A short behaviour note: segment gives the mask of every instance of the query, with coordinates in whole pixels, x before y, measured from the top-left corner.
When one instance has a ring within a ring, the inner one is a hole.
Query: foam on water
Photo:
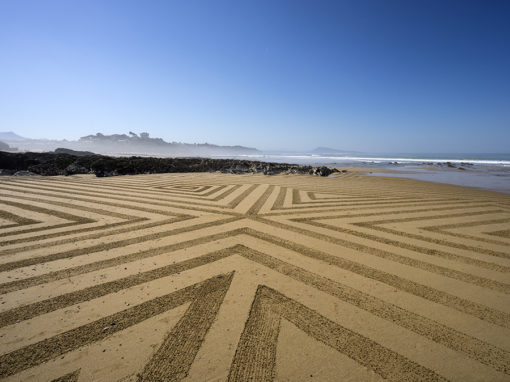
[[[333,161],[336,163],[364,162],[373,163],[396,163],[401,164],[432,163],[456,163],[454,164],[469,163],[475,165],[486,165],[510,167],[510,159],[474,159],[467,157],[463,158],[433,157],[412,157],[414,158],[399,156],[392,157],[374,156],[340,156],[320,155],[314,154],[310,155],[286,154],[279,155],[275,154],[248,154],[246,155],[240,155],[235,157],[243,158],[258,159],[266,161],[275,161],[279,162],[284,161],[301,160],[307,162],[311,165],[325,161]]]

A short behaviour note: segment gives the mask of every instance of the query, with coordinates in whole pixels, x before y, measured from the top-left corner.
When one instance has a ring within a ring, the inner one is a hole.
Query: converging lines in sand
[[[445,381],[510,381],[510,195],[398,178],[361,177],[354,174],[329,178],[295,175],[276,176],[193,173],[94,178],[90,176],[1,178],[0,188],[0,379],[8,381],[298,381],[309,380],[332,381]]]

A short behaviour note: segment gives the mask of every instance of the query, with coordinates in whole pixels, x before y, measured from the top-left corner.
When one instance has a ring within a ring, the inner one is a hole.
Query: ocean
[[[506,193],[510,193],[510,154],[378,154],[313,154],[266,152],[260,154],[235,156],[239,159],[243,159],[317,166],[353,168],[358,167],[374,169],[372,172],[366,172],[367,176],[385,176],[402,177],[433,182],[459,185]]]

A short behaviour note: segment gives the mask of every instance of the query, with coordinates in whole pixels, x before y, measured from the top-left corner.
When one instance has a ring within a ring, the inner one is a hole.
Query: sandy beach
[[[98,178],[88,175],[64,177],[3,177],[0,181],[0,379],[8,381],[369,381],[510,381],[510,195],[470,188],[399,178],[362,176],[361,170],[327,178],[305,175],[237,175],[210,173],[141,175]]]

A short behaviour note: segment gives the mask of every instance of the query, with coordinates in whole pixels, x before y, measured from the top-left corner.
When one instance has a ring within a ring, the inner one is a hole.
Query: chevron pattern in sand
[[[202,174],[165,174],[99,178],[89,176],[61,177],[1,178],[0,192],[0,378],[15,381],[217,381],[309,381],[420,381],[424,380],[489,381],[510,380],[510,199],[507,195],[396,178],[352,176],[329,177]]]

